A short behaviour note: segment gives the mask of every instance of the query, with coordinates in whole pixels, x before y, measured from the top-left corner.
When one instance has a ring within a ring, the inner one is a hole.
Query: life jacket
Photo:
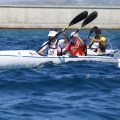
[[[48,55],[55,56],[57,55],[57,56],[61,56],[62,55],[62,48],[59,45],[60,51],[58,51],[58,42],[59,42],[59,39],[58,39],[55,41],[55,44],[54,47],[51,47],[51,43],[50,42],[48,43],[48,50],[47,50],[47,53]],[[51,51],[50,51],[51,50]],[[49,53],[50,52],[50,53]]]
[[[104,36],[100,36],[100,40],[102,40],[102,42],[97,42],[99,43],[99,47],[101,50],[101,51],[105,52],[106,48],[106,38]]]
[[[100,45],[98,46],[106,48],[106,38],[102,36],[101,37],[100,39],[104,41],[103,42],[98,44]]]
[[[102,42],[97,42],[100,44],[98,45],[105,48],[106,46],[106,38],[104,36],[100,36],[100,40],[104,41]],[[94,43],[92,39],[91,42],[92,43]],[[95,37],[95,39],[96,39],[96,38]]]
[[[70,51],[70,56],[86,56],[87,52],[88,51],[86,51],[85,46],[80,46],[77,44],[73,45],[73,43],[71,44],[66,45],[65,49],[67,50],[65,51]],[[85,50],[86,52],[85,54]]]
[[[73,56],[80,56],[78,55],[83,56],[85,56],[85,53],[83,51],[84,46],[76,46],[78,47],[74,46],[71,46],[70,51],[70,55]]]

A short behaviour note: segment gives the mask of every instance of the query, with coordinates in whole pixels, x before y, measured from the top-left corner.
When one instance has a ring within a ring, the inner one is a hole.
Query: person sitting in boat
[[[65,53],[66,49],[63,49],[69,41],[68,35],[67,37],[64,27],[62,30],[62,34],[64,35],[65,39],[61,39],[59,40],[56,36],[58,33],[56,29],[52,29],[50,30],[48,35],[49,39],[49,41],[44,43],[42,46],[43,46],[38,52],[37,50],[38,54],[42,55],[42,54],[45,50],[46,54],[44,55],[53,56],[61,56],[64,51]]]
[[[97,27],[95,30],[95,37],[93,38],[89,36],[88,39],[92,40],[91,41],[89,45],[87,46],[88,50],[90,48],[92,48],[93,52],[105,52],[106,48],[106,38],[102,36],[101,35],[101,30]]]
[[[63,48],[67,51],[69,51],[69,55],[72,56],[85,56],[86,55],[84,50],[83,52],[84,46],[85,48],[85,43],[83,41],[78,35],[77,33],[73,32],[72,31],[71,36],[72,36],[70,42],[70,44],[67,44],[65,48]]]

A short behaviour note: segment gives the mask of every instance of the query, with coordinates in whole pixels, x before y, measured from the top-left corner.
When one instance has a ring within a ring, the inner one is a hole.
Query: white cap
[[[73,33],[72,31],[71,36],[75,37],[78,36],[77,32],[76,35],[74,31]]]
[[[49,31],[48,37],[49,36],[53,37],[58,33],[55,31]]]

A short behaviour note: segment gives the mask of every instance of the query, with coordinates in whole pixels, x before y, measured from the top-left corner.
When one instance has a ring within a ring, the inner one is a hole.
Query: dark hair
[[[96,30],[97,29],[99,28],[96,26],[95,25],[92,29]]]
[[[97,30],[98,28],[99,27],[95,26],[90,30],[90,34],[91,34]]]
[[[57,29],[53,28],[51,29],[49,30],[51,31],[57,31]]]
[[[95,34],[101,34],[101,30],[100,29],[96,29],[98,30],[95,30]]]
[[[100,39],[100,34],[96,34],[95,39]]]

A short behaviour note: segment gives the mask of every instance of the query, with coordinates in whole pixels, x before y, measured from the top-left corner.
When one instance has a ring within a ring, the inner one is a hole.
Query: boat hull
[[[44,63],[48,62],[52,62],[57,64],[62,63],[68,62],[71,61],[97,61],[106,62],[110,62],[112,61],[112,57],[104,56],[73,56],[75,57],[63,55],[64,56],[40,56],[36,51],[32,50],[12,50],[14,51],[10,50],[12,51],[0,51],[0,68],[8,68],[6,69],[11,68],[30,68],[39,66]]]
[[[87,49],[87,55],[92,56],[108,56],[112,55],[118,51],[116,50],[112,50],[108,49],[107,48],[105,52],[94,52],[90,49]]]
[[[120,58],[118,58],[118,66],[120,69]]]

